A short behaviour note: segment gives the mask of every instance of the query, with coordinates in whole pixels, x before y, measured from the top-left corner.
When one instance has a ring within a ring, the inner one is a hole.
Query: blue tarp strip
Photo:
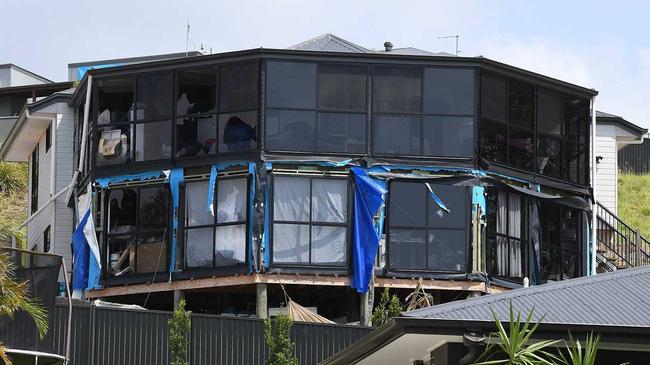
[[[475,209],[475,206],[478,205],[480,206],[483,214],[486,215],[487,213],[485,193],[485,188],[481,186],[472,186],[472,201],[473,209]]]
[[[74,257],[74,266],[72,282],[72,290],[85,290],[88,286],[89,258],[90,254],[90,250],[83,231],[83,228],[89,218],[91,211],[88,210],[73,233],[72,237],[72,241]]]
[[[440,198],[435,192],[432,187],[430,183],[425,183],[430,193],[430,195],[438,207],[447,213],[451,213],[450,209],[448,209],[444,203]]]
[[[160,178],[164,173],[161,171],[148,171],[150,172],[145,172],[130,174],[113,176],[109,177],[96,179],[96,183],[102,188],[107,188],[109,184],[121,183],[122,182],[140,180],[144,180]]]
[[[348,165],[352,163],[356,159],[345,159],[347,160],[335,161],[337,162],[332,161],[304,160],[303,161],[297,160],[282,160],[266,162],[266,166],[267,170],[270,169],[273,163],[290,164],[313,165],[328,167],[343,167]]]
[[[378,165],[372,167],[368,169],[368,174],[379,174],[389,172],[393,170],[418,170],[432,172],[460,172],[472,174],[476,176],[486,176],[485,172],[479,170],[466,168],[446,167],[418,166],[400,165]]]
[[[360,293],[366,293],[369,285],[379,244],[380,237],[374,223],[374,215],[383,204],[386,191],[386,185],[384,181],[371,178],[365,169],[358,167],[353,167],[352,170],[355,180],[354,203],[353,239],[352,260],[351,287],[355,289]]]
[[[207,200],[207,212],[214,215],[214,195],[218,172],[226,169],[230,167],[239,166],[248,166],[249,162],[245,161],[234,161],[230,162],[224,162],[211,165],[211,171],[209,179],[208,191]]]
[[[94,69],[99,69],[113,67],[122,66],[122,64],[118,63],[114,64],[104,64],[88,66],[81,66],[77,68],[77,72],[78,76],[77,80],[81,80],[84,76],[87,71]]]
[[[172,228],[171,251],[169,265],[170,281],[171,279],[171,273],[175,270],[176,256],[177,237],[179,221],[179,216],[180,188],[180,184],[184,179],[184,172],[182,168],[177,168],[172,170],[169,176],[169,181],[173,205],[173,215]]]
[[[249,191],[249,211],[248,218],[249,224],[249,229],[247,242],[249,258],[249,273],[253,272],[254,269],[253,244],[254,208],[255,204],[254,203],[256,188],[256,162],[249,162],[248,167],[249,173],[251,176],[251,187]]]

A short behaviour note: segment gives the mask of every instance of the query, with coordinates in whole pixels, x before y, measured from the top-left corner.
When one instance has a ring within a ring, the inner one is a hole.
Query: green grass
[[[9,241],[12,235],[16,237],[19,245],[25,249],[25,228],[19,229],[20,224],[26,219],[28,196],[28,164],[24,163],[12,163],[0,161],[0,243]]]
[[[650,238],[650,174],[638,175],[629,173],[619,172],[618,179],[618,215],[622,220],[635,229],[639,229],[645,238]]]

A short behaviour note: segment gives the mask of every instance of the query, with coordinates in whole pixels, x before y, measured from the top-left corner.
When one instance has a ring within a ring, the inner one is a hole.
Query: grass
[[[0,162],[0,243],[9,241],[12,235],[16,237],[20,247],[25,248],[25,228],[19,229],[20,224],[27,218],[28,188],[28,164],[24,163],[18,163]]]
[[[622,220],[635,229],[640,229],[641,235],[646,238],[650,238],[650,174],[639,175],[630,173],[619,172],[618,179],[618,215]]]

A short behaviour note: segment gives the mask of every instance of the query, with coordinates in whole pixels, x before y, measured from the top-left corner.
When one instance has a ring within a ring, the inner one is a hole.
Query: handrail
[[[639,234],[641,233],[623,221],[615,214],[599,202],[597,202],[597,238],[598,246],[605,249],[605,257],[607,257],[619,268],[631,267],[650,264],[650,241]]]

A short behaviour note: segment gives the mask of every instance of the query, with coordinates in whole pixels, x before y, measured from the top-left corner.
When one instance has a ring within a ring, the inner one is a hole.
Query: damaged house
[[[93,223],[100,261],[90,267],[84,295],[168,309],[182,295],[194,311],[266,317],[269,309],[282,306],[285,291],[297,301],[330,319],[368,323],[368,288],[392,288],[404,295],[419,286],[436,293],[436,301],[446,302],[475,293],[486,293],[588,275],[594,271],[591,174],[592,104],[596,91],[480,57],[458,57],[407,48],[366,49],[328,34],[287,49],[256,49],[87,70],[66,103],[72,114],[72,175],[74,189],[58,197],[75,216],[75,222]]]

